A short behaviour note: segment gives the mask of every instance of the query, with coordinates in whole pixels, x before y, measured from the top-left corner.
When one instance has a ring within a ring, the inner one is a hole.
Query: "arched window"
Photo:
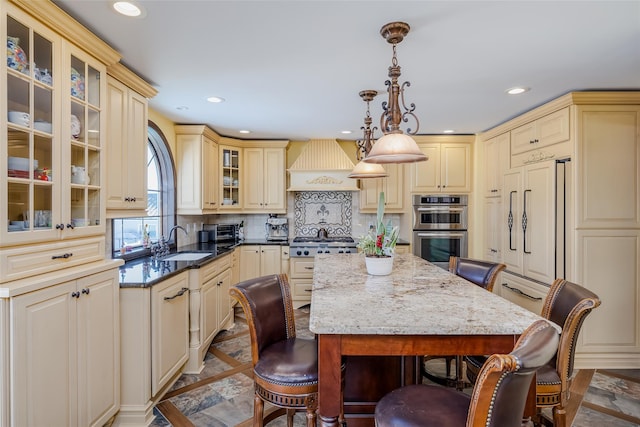
[[[149,122],[147,152],[147,212],[148,216],[131,218],[114,218],[113,223],[113,257],[132,258],[145,255],[150,251],[145,242],[145,234],[149,235],[149,242],[156,242],[160,236],[166,236],[167,232],[176,224],[175,181],[175,169],[169,146],[160,128],[154,122]]]

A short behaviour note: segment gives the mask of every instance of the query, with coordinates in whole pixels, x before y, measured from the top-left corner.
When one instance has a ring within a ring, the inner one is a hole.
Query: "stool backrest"
[[[520,426],[527,396],[536,370],[547,363],[553,356],[557,349],[559,338],[558,330],[550,322],[543,320],[538,320],[531,325],[521,336],[510,354],[493,354],[485,363],[479,373],[477,381],[473,389],[466,427],[482,426],[491,427]]]
[[[557,354],[549,363],[557,372],[561,380],[563,390],[568,387],[568,381],[573,374],[575,350],[578,334],[587,315],[595,308],[601,304],[599,297],[594,293],[581,286],[563,279],[556,279],[551,286],[544,303],[541,316],[553,322],[562,328],[562,333]]]
[[[296,337],[294,312],[289,283],[286,274],[263,276],[238,283],[229,290],[230,295],[240,303],[246,316],[250,334],[253,365],[255,366],[263,349],[274,343]]]
[[[498,273],[506,268],[505,264],[451,256],[449,262],[449,271],[454,274],[467,280],[492,292]]]

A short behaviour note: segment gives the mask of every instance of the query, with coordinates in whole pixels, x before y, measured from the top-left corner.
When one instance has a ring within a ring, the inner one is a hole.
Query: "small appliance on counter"
[[[208,242],[225,242],[234,241],[238,240],[238,236],[239,224],[203,224],[203,231],[199,235],[199,240],[201,244],[206,242],[202,240],[206,237],[204,232],[208,232]]]
[[[266,222],[265,227],[266,240],[271,241],[284,241],[288,240],[288,218],[278,218],[276,214],[270,214]]]

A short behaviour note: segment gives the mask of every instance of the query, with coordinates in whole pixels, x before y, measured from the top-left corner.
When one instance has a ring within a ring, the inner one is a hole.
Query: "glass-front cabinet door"
[[[6,22],[7,61],[2,83],[6,90],[6,101],[2,107],[4,118],[2,151],[3,175],[0,199],[4,208],[0,216],[2,223],[0,234],[5,242],[13,242],[51,239],[56,237],[55,225],[60,219],[60,193],[61,177],[59,168],[60,142],[57,129],[59,93],[55,84],[59,79],[59,64],[57,60],[60,44],[59,37],[43,28],[37,30],[25,24],[18,18],[7,14]]]
[[[64,167],[68,169],[70,180],[70,191],[64,204],[69,208],[65,212],[68,223],[64,226],[71,229],[76,233],[87,227],[100,227],[103,208],[101,185],[102,132],[101,113],[101,99],[103,80],[102,72],[79,54],[75,52],[68,56],[70,63],[70,75],[69,102],[67,106],[68,133],[62,132],[68,137],[68,156],[63,157]],[[65,160],[69,161],[68,165]]]
[[[236,210],[240,208],[240,187],[241,183],[240,156],[240,149],[235,147],[225,146],[221,145],[219,159],[221,165],[220,169],[221,173],[221,179],[220,183],[222,192],[220,192],[221,204],[220,209],[229,209]]]
[[[7,62],[0,76],[0,87],[6,88],[6,99],[0,107],[0,132],[4,135],[0,140],[0,209],[0,246],[48,241],[103,233],[105,209],[101,185],[103,140],[102,101],[106,89],[104,65],[63,40],[56,34],[36,22],[31,18],[17,11],[3,16],[7,47]]]

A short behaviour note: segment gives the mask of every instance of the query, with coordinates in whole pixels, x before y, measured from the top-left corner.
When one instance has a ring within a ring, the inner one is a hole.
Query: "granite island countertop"
[[[316,334],[418,335],[520,334],[533,322],[542,318],[538,315],[430,263],[412,254],[395,254],[393,272],[387,276],[371,276],[366,273],[364,254],[320,254],[315,256],[309,329]]]

